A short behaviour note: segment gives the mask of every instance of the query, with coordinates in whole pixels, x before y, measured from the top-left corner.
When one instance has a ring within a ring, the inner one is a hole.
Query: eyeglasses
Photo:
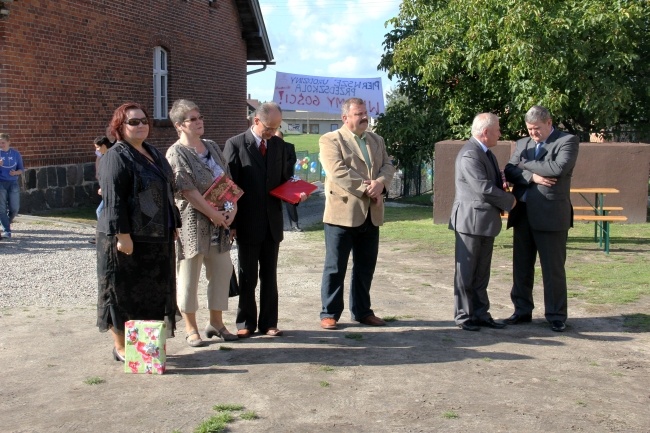
[[[281,125],[278,126],[273,128],[269,127],[266,125],[258,118],[258,120],[264,127],[264,132],[274,132],[280,129]]]
[[[141,124],[146,125],[150,124],[149,123],[148,119],[146,118],[137,119],[139,118],[133,118],[125,121],[124,123],[130,126],[137,126]]]
[[[193,117],[186,119],[183,120],[183,122],[189,122],[193,123],[199,120],[204,120],[204,116],[202,115],[197,116],[199,117]]]

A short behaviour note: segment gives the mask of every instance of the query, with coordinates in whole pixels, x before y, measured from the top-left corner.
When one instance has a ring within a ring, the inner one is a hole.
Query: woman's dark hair
[[[105,148],[110,148],[114,143],[109,140],[106,136],[101,136],[94,139],[94,144],[98,146],[102,146],[103,145],[107,147]]]
[[[126,111],[133,109],[138,109],[142,111],[149,122],[149,125],[151,125],[151,121],[147,112],[140,104],[133,102],[126,102],[117,108],[113,114],[113,116],[109,124],[109,133],[118,140],[122,140],[123,136],[122,132],[124,125],[124,123],[127,119]],[[149,128],[149,133],[151,132],[151,128]]]

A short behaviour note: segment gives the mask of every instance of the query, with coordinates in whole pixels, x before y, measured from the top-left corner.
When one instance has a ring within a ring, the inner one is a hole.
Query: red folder
[[[300,202],[300,196],[302,192],[309,195],[317,189],[316,185],[309,183],[298,178],[293,178],[270,191],[271,195],[291,204],[296,204]]]

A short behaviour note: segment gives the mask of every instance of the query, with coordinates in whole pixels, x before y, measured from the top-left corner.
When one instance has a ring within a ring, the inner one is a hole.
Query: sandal
[[[218,330],[211,324],[208,324],[205,329],[205,333],[207,338],[211,338],[215,336],[221,338],[225,341],[233,341],[238,340],[238,336],[231,333],[227,330],[225,326]]]
[[[192,347],[200,347],[205,345],[205,342],[202,340],[198,331],[191,331],[191,332],[187,334],[185,338],[187,342],[188,345]],[[199,337],[200,338],[192,339],[188,338],[194,335],[198,335]]]

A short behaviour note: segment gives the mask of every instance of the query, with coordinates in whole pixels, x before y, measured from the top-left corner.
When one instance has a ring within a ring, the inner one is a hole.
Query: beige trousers
[[[220,254],[215,246],[211,246],[208,255],[198,254],[191,258],[177,261],[177,303],[181,312],[193,314],[199,309],[198,294],[198,287],[202,265],[204,265],[208,282],[207,290],[208,310],[227,311],[228,305],[229,285],[233,267],[229,251]]]

